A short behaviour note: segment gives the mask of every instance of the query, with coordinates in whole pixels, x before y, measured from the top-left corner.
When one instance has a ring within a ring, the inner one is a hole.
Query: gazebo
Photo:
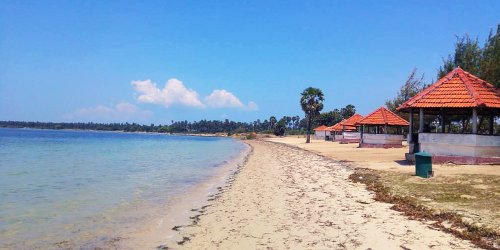
[[[315,133],[315,137],[316,139],[320,139],[324,140],[326,137],[330,135],[330,131],[329,127],[322,125],[314,129]]]
[[[330,127],[331,135],[332,137],[332,141],[340,141],[342,138],[342,122],[346,121],[345,120],[345,119],[340,122]],[[354,130],[355,132],[355,127]]]
[[[498,124],[498,117],[500,113],[500,91],[491,84],[459,68],[457,68],[398,107],[398,111],[409,112],[410,133],[408,139],[410,150],[406,157],[411,162],[414,153],[423,151],[433,154],[433,162],[451,162],[461,164],[496,163],[500,163],[500,130]],[[414,121],[413,117],[416,112],[418,113],[418,133],[414,133],[413,127]]]
[[[356,126],[356,123],[364,117],[359,114],[354,114],[354,115],[346,119],[342,122],[341,121],[342,131],[342,137],[340,141],[341,144],[354,143],[359,143],[361,136]]]
[[[384,107],[381,107],[376,110],[356,123],[361,127],[361,139],[358,147],[381,148],[401,148],[404,140],[403,131],[404,127],[408,127],[409,123],[405,120]]]

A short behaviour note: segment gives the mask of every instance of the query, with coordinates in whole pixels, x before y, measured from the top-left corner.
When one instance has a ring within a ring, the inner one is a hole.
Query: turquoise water
[[[152,211],[161,212],[171,199],[213,175],[216,171],[217,167],[240,154],[245,145],[229,138],[176,136],[153,134],[141,134],[106,132],[37,130],[25,129],[0,129],[0,248],[56,248],[65,246],[76,247],[93,246],[116,236],[117,229],[130,227],[155,215]]]

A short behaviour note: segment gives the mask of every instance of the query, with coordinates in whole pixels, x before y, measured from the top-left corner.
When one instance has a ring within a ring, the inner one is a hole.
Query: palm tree
[[[277,122],[277,120],[275,116],[271,116],[269,120],[270,122],[270,126],[271,126],[270,130],[273,130]]]
[[[300,101],[301,107],[304,112],[307,119],[307,136],[306,143],[310,143],[310,135],[313,118],[318,115],[323,108],[323,102],[324,100],[323,93],[320,89],[316,88],[308,87],[301,93],[301,97]]]

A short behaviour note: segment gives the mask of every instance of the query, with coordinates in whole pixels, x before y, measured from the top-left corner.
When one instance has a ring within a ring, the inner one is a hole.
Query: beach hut
[[[322,125],[314,129],[315,133],[315,139],[324,140],[327,136],[329,139],[330,135],[330,131],[329,127]]]
[[[405,157],[411,161],[414,153],[423,151],[433,154],[433,162],[451,162],[461,164],[494,163],[500,163],[500,134],[498,120],[500,113],[500,91],[489,83],[459,68],[457,68],[398,107],[398,111],[409,112],[410,133],[408,137],[410,151]],[[418,112],[418,133],[413,133],[414,114]]]
[[[341,121],[342,131],[342,139],[341,137],[340,142],[341,144],[354,143],[359,143],[360,141],[361,136],[356,125],[357,122],[363,118],[364,117],[359,114],[354,114],[354,115],[346,119],[342,122]]]
[[[345,119],[340,122],[330,127],[331,135],[332,141],[341,141],[342,137],[342,122],[346,120]]]
[[[360,147],[381,148],[398,148],[402,147],[402,143],[405,139],[403,134],[404,128],[409,126],[408,122],[394,113],[384,107],[381,107],[357,122],[360,127],[361,137],[359,145]]]

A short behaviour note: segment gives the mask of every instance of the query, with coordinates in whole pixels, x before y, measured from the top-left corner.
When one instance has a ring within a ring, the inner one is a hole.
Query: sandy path
[[[192,239],[182,246],[188,249],[260,249],[266,248],[279,249],[406,249],[469,249],[473,247],[470,243],[456,238],[443,232],[432,229],[422,222],[409,220],[399,213],[390,209],[391,205],[374,201],[371,194],[360,184],[356,184],[346,180],[352,171],[333,161],[302,150],[269,142],[251,141],[254,151],[245,166],[237,176],[230,189],[226,191],[207,209],[197,225],[188,228],[184,234]]]

